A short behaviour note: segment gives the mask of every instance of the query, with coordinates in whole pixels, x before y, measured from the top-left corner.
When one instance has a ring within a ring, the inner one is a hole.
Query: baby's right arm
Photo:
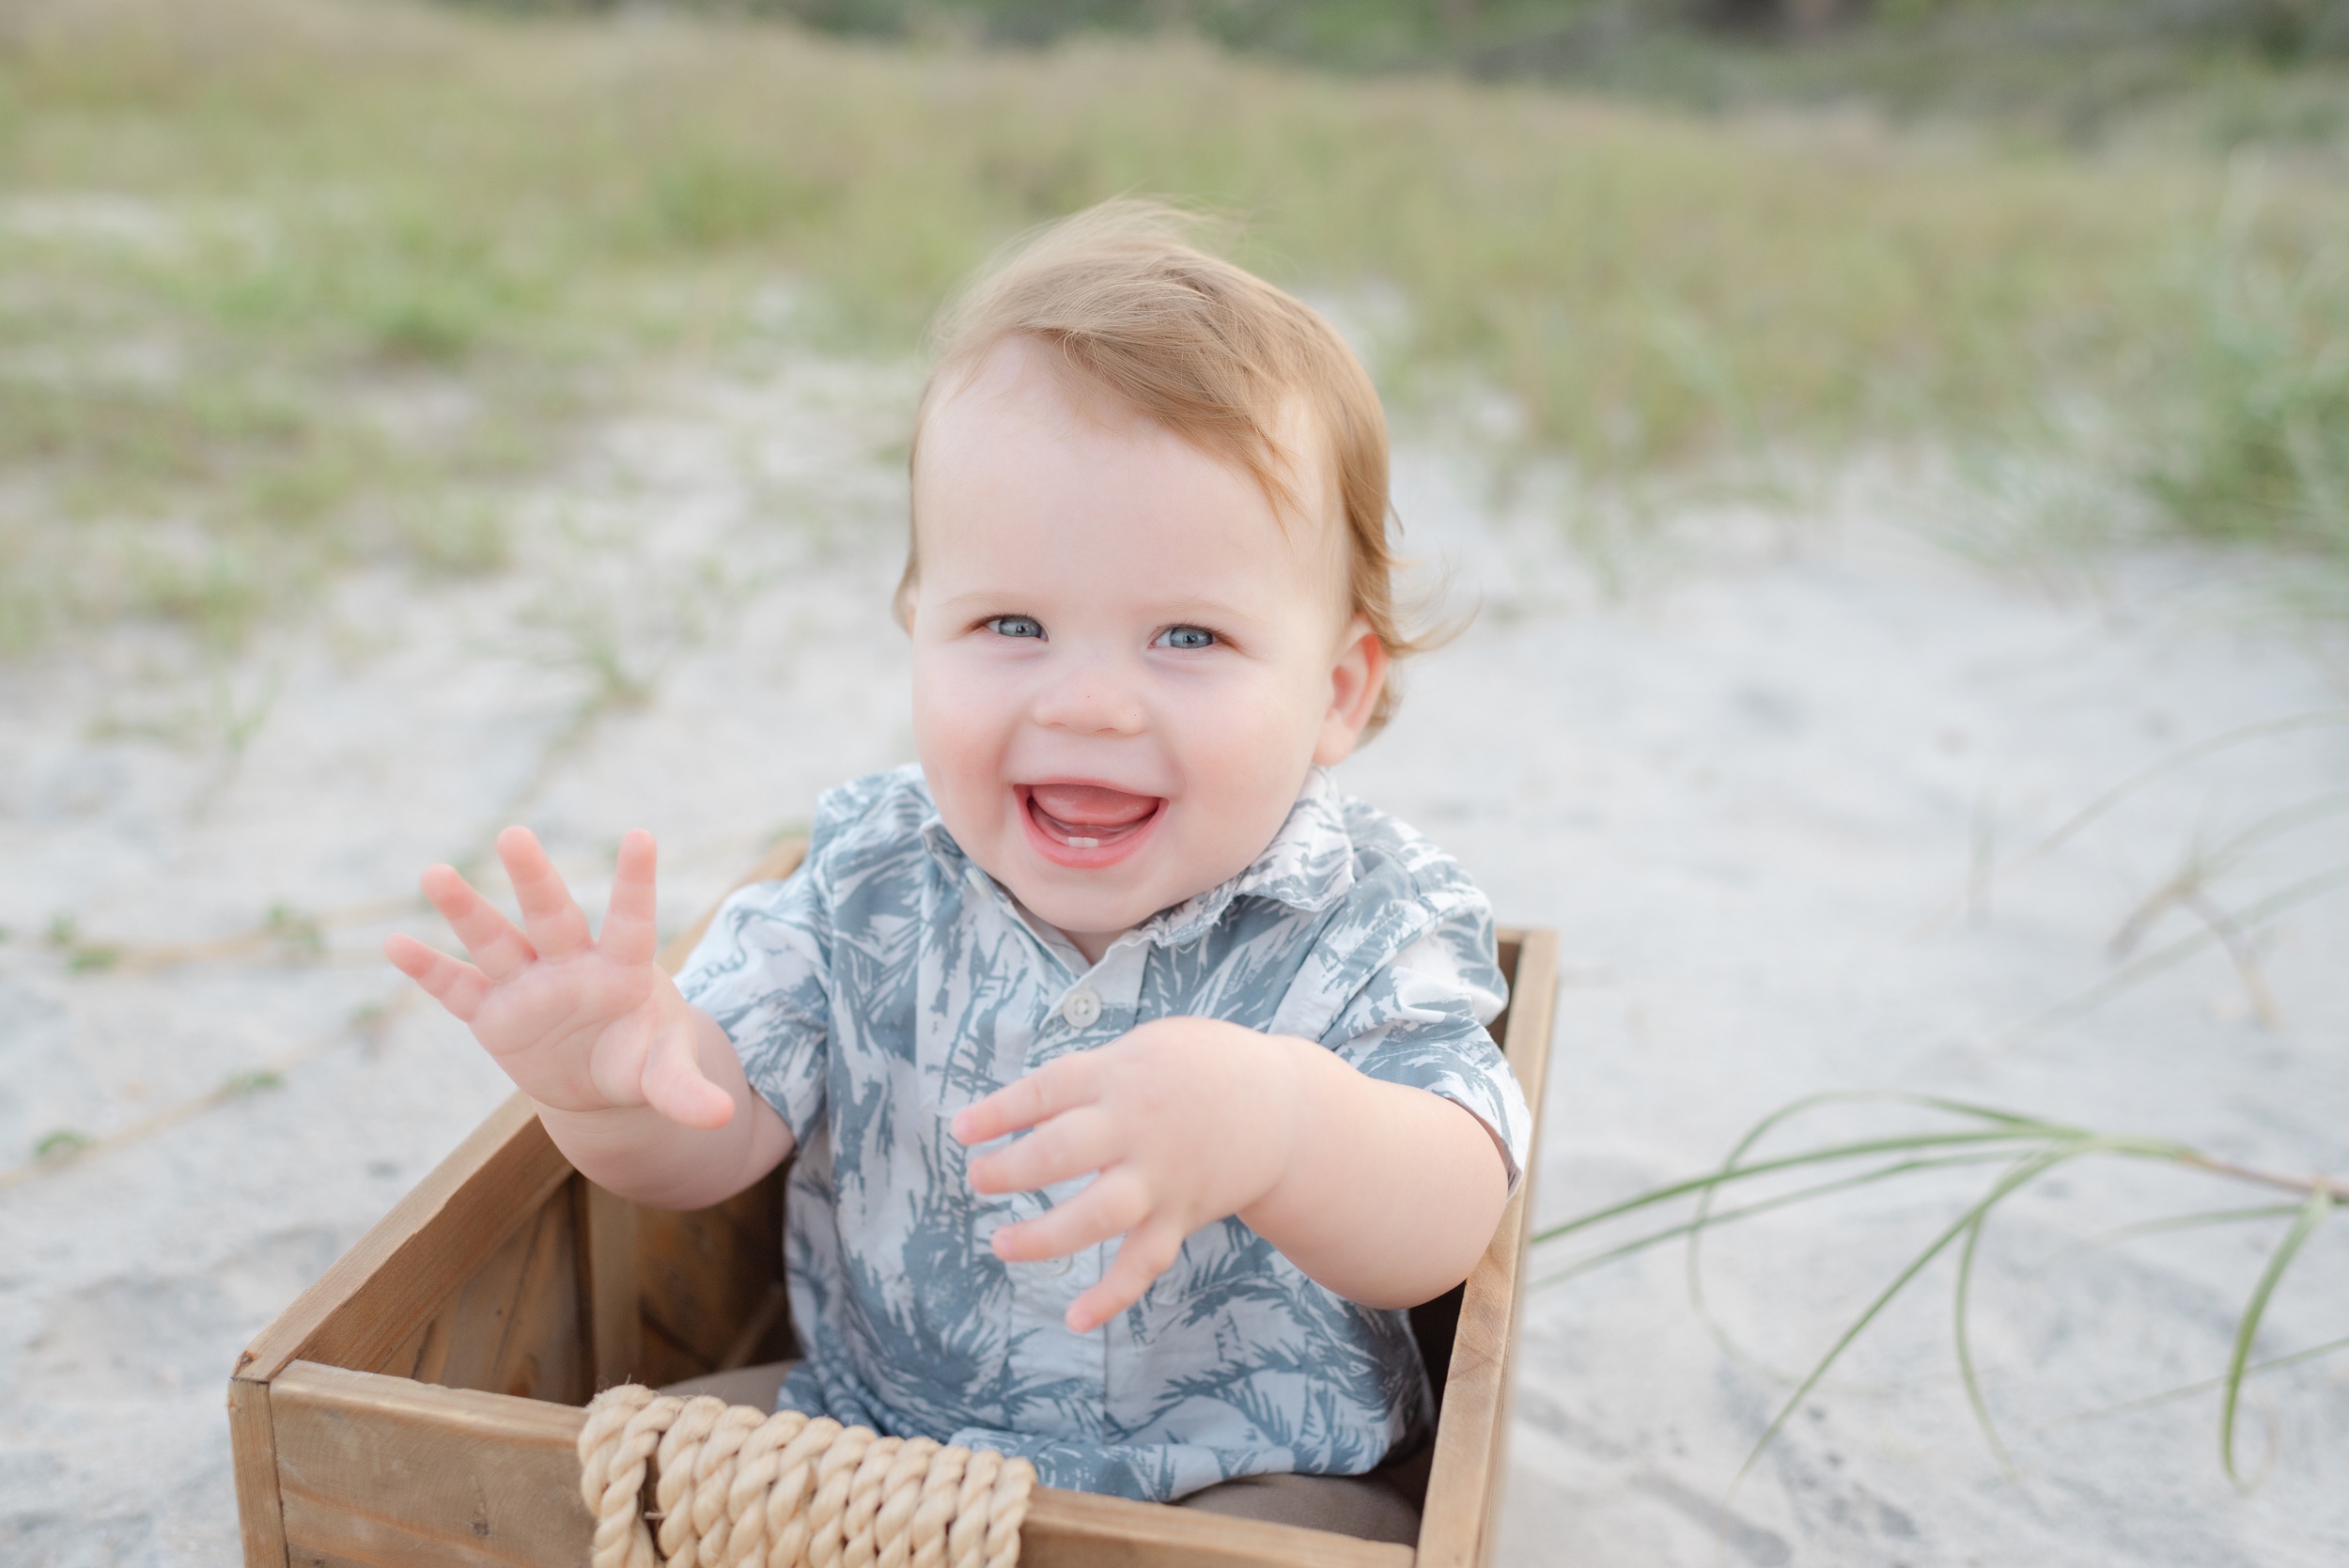
[[[700,1208],[730,1197],[775,1168],[792,1151],[793,1137],[776,1110],[750,1088],[734,1048],[716,1021],[687,1001],[655,961],[655,842],[640,830],[623,839],[604,928],[599,940],[533,833],[516,826],[500,833],[496,846],[522,908],[524,926],[519,930],[447,864],[428,868],[421,886],[474,959],[469,965],[401,934],[386,940],[386,956],[462,1021],[534,1103],[550,1136],[581,1172],[617,1196],[661,1208]]]

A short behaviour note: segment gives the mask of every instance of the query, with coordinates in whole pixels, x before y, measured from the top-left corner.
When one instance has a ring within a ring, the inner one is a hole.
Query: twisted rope
[[[579,1439],[583,1497],[596,1519],[591,1568],[1018,1568],[1020,1529],[1035,1478],[1031,1462],[921,1438],[902,1439],[788,1410],[770,1415],[708,1396],[685,1399],[626,1384],[596,1397]]]

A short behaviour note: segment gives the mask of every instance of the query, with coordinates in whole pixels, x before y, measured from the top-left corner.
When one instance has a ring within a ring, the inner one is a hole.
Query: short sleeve
[[[814,1135],[824,1110],[830,1017],[830,923],[817,878],[806,865],[786,881],[755,883],[737,891],[723,905],[677,979],[684,999],[712,1016],[734,1045],[751,1087],[776,1110],[801,1146]]]
[[[1487,1126],[1503,1154],[1511,1196],[1521,1183],[1531,1138],[1532,1117],[1520,1085],[1486,1027],[1505,1003],[1506,984],[1495,961],[1492,923],[1480,896],[1455,902],[1368,978],[1324,1033],[1321,1041],[1368,1077],[1429,1091],[1464,1107]]]

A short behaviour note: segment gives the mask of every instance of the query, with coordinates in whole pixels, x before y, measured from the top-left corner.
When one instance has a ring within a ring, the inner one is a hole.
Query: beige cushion
[[[1179,1500],[1178,1506],[1228,1515],[1315,1529],[1367,1540],[1411,1545],[1418,1539],[1421,1514],[1412,1501],[1382,1471],[1361,1477],[1338,1477],[1280,1473],[1246,1477],[1211,1486]]]

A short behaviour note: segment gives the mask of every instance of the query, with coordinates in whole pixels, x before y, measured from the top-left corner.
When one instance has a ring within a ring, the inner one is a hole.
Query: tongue
[[[1076,784],[1038,784],[1030,790],[1036,806],[1047,815],[1072,828],[1117,829],[1133,825],[1149,815],[1159,803],[1156,799],[1101,786]]]

